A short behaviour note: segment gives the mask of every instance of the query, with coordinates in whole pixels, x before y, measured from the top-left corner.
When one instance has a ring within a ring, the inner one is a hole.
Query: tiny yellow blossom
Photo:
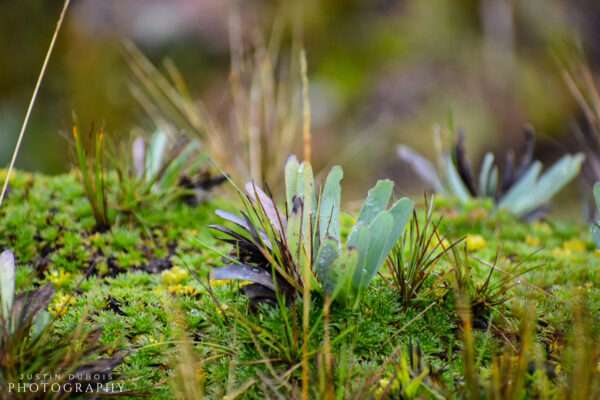
[[[167,287],[167,290],[170,294],[175,295],[190,296],[194,296],[198,294],[198,291],[193,287],[189,285],[185,285],[177,284],[175,285],[171,285]]]
[[[214,288],[223,286],[227,285],[231,283],[231,280],[223,280],[211,279],[210,282],[210,287]]]
[[[540,245],[540,239],[536,237],[528,235],[527,235],[525,239],[526,244],[531,247],[539,247]]]
[[[586,244],[582,240],[576,239],[572,239],[563,243],[563,249],[575,252],[582,252],[586,251]]]
[[[65,294],[58,294],[54,299],[52,303],[49,307],[48,310],[51,315],[56,318],[59,318],[65,315],[69,307],[75,304],[76,300],[73,296]]]
[[[566,249],[562,247],[557,248],[553,249],[552,254],[555,257],[568,257],[572,255],[572,251],[570,249]]]
[[[486,247],[487,243],[485,239],[480,235],[467,235],[466,240],[467,251],[477,251],[482,249]]]
[[[55,270],[47,274],[48,279],[55,287],[60,288],[61,288],[68,285],[71,280],[71,274],[66,272],[62,269],[60,269],[57,271]]]
[[[552,229],[548,223],[542,222],[537,222],[532,225],[534,231],[544,234],[550,234],[552,233]]]
[[[189,276],[188,271],[182,268],[175,266],[169,270],[163,271],[162,274],[162,280],[164,284],[169,285],[176,285],[181,283],[187,280]]]

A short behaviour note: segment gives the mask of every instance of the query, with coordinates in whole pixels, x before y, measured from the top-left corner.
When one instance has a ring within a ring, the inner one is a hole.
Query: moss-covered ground
[[[258,373],[272,366],[282,373],[298,364],[301,353],[289,345],[279,310],[265,308],[256,313],[250,312],[246,299],[238,293],[239,283],[213,284],[215,298],[208,293],[204,283],[210,269],[223,263],[222,255],[230,250],[215,239],[207,225],[217,222],[215,208],[235,209],[235,202],[218,198],[196,208],[177,202],[166,208],[155,209],[150,205],[132,216],[112,209],[113,227],[103,232],[95,231],[91,209],[75,173],[52,177],[17,172],[12,179],[10,193],[0,212],[0,248],[11,248],[15,253],[18,265],[17,290],[26,290],[49,281],[57,287],[58,293],[50,309],[57,321],[55,327],[57,336],[75,328],[83,318],[102,329],[102,341],[109,353],[126,348],[130,353],[117,371],[131,389],[146,392],[152,398],[173,398],[169,382],[175,359],[173,349],[179,337],[173,329],[174,321],[182,316],[188,336],[193,339],[202,367],[198,372],[202,377],[207,397],[218,398],[247,384],[241,398],[262,398]],[[522,223],[506,213],[493,211],[490,204],[476,203],[463,209],[450,200],[437,199],[436,215],[444,217],[441,231],[449,240],[465,237],[472,259],[482,261],[471,264],[476,278],[483,281],[496,257],[498,268],[492,280],[517,268],[530,269],[508,294],[508,302],[474,317],[477,366],[485,372],[493,355],[510,345],[519,328],[517,311],[528,301],[535,304],[538,321],[537,338],[546,352],[545,358],[558,366],[572,325],[572,302],[585,294],[592,315],[600,315],[600,255],[591,241],[587,226],[566,221],[545,220],[533,223]],[[418,298],[406,309],[384,275],[375,279],[357,311],[332,307],[330,328],[334,353],[339,358],[350,347],[354,368],[351,374],[356,382],[377,368],[402,343],[418,343],[425,359],[448,388],[461,386],[462,366],[459,320],[450,290],[440,282],[452,261],[448,258],[442,261]],[[315,346],[322,341],[323,334],[318,325],[311,341]],[[596,317],[591,328],[600,329],[600,323]],[[289,374],[299,377],[300,369],[296,368]],[[316,321],[320,311],[314,311]]]

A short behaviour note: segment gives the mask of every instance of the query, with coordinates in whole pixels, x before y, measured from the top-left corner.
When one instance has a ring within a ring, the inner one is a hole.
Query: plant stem
[[[34,105],[49,62],[50,57],[52,53],[67,10],[71,0],[65,0],[56,26],[47,51],[31,97],[17,141],[7,172],[7,174],[0,195],[0,206],[1,206],[5,197],[10,177],[23,139],[26,128],[27,128],[31,113]]]

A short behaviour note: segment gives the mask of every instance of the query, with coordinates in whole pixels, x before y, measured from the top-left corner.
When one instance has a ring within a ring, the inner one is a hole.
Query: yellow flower
[[[182,283],[188,279],[189,275],[188,271],[182,268],[175,266],[169,270],[163,271],[162,274],[162,281],[167,285],[176,285]]]
[[[52,303],[49,307],[48,310],[51,315],[56,318],[59,318],[65,315],[69,307],[75,304],[76,300],[73,296],[65,294],[58,294],[54,299]]]
[[[66,272],[62,269],[60,269],[57,271],[55,270],[47,274],[48,279],[55,287],[60,288],[61,288],[68,285],[71,280],[71,274]]]
[[[563,243],[563,249],[575,252],[582,252],[586,251],[586,244],[582,240],[576,239],[572,239]]]
[[[189,285],[185,285],[177,284],[175,285],[171,285],[167,287],[167,290],[170,294],[175,295],[190,296],[194,296],[198,294],[198,291],[193,287]]]
[[[558,247],[560,248],[556,248],[552,251],[552,255],[555,257],[567,257],[571,256],[572,252],[570,249],[566,249],[562,247]]]
[[[540,245],[540,239],[536,237],[528,235],[527,235],[525,239],[526,244],[531,247],[539,247]]]
[[[223,286],[227,285],[231,283],[231,280],[223,280],[211,279],[210,282],[210,287],[214,288]]]
[[[487,243],[485,239],[480,235],[467,235],[466,240],[467,251],[477,251],[482,249],[486,247]]]
[[[532,225],[534,231],[544,234],[550,234],[552,233],[552,229],[548,223],[542,222],[537,222]]]

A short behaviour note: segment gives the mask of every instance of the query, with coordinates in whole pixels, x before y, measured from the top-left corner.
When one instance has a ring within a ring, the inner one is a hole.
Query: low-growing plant
[[[72,132],[79,171],[86,196],[92,209],[93,216],[96,222],[96,229],[101,231],[109,228],[111,224],[107,196],[105,156],[105,134],[103,129],[97,130],[92,126],[86,138],[82,136],[76,123],[72,128]]]
[[[440,234],[439,229],[442,220],[433,221],[433,201],[428,201],[426,197],[426,210],[423,222],[419,222],[419,217],[414,210],[410,225],[403,235],[401,241],[395,246],[387,260],[387,264],[393,287],[397,291],[405,309],[409,307],[411,301],[416,298],[428,279],[432,276],[434,268],[440,259],[455,246],[459,244],[461,239],[450,243]]]
[[[509,301],[511,290],[519,284],[522,276],[539,266],[535,265],[526,267],[522,264],[518,263],[502,269],[498,266],[498,258],[492,264],[473,257],[469,254],[466,246],[453,247],[450,252],[452,265],[444,284],[457,295],[465,296],[470,299],[473,318],[483,325],[487,325],[487,321],[493,309],[497,309]],[[476,278],[475,268],[479,265],[489,269],[482,280]]]
[[[235,245],[231,264],[213,271],[214,279],[234,279],[250,281],[251,285],[242,288],[251,299],[276,299],[278,293],[289,299],[294,298],[308,286],[353,307],[358,305],[361,295],[375,276],[401,235],[413,209],[413,202],[406,198],[399,200],[387,209],[393,190],[393,183],[388,180],[379,181],[369,192],[357,219],[344,246],[340,233],[341,182],[343,175],[341,167],[333,167],[326,179],[321,192],[316,187],[311,166],[306,162],[300,163],[292,156],[285,166],[286,208],[284,212],[279,209],[272,198],[252,183],[247,184],[244,198],[245,210],[240,217],[218,210],[218,215],[237,226],[236,231],[219,225],[211,227],[227,235],[224,240]]]
[[[398,152],[399,157],[413,168],[423,182],[439,193],[455,197],[463,204],[476,197],[492,199],[498,208],[507,210],[523,219],[534,219],[543,215],[548,204],[553,197],[578,175],[584,159],[583,154],[565,155],[542,175],[543,164],[539,161],[534,160],[535,135],[532,129],[528,128],[525,131],[525,139],[520,158],[516,159],[513,151],[507,153],[504,168],[500,169],[492,153],[485,154],[478,173],[474,172],[467,157],[464,142],[464,135],[460,133],[452,151],[440,153],[437,160],[438,168],[434,167],[432,163],[408,147],[399,145]],[[436,130],[437,141],[440,142],[439,134]]]
[[[119,163],[120,155],[116,159],[121,188],[121,206],[127,210],[134,210],[142,205],[151,203],[164,205],[176,199],[182,198],[192,205],[197,205],[207,200],[209,191],[227,180],[224,176],[211,177],[207,167],[208,161],[207,156],[202,153],[200,143],[196,140],[188,140],[184,138],[177,140],[170,137],[165,131],[159,130],[148,139],[141,136],[136,138],[131,145],[131,157],[129,162]]]
[[[0,321],[0,399],[68,398],[79,393],[93,393],[97,395],[124,392],[123,386],[109,386],[104,384],[115,379],[113,371],[124,359],[126,352],[118,352],[108,358],[99,358],[103,350],[99,342],[101,332],[97,329],[91,330],[85,327],[85,320],[72,333],[57,337],[53,331],[53,321],[47,309],[55,293],[54,289],[50,284],[26,293],[15,295],[16,269],[14,255],[8,250],[0,254],[0,296],[1,300]]]
[[[535,340],[535,332],[538,327],[534,307],[528,307],[520,312],[520,327],[516,335],[516,343],[508,342],[505,350],[493,356],[491,364],[484,374],[476,359],[475,340],[473,330],[473,317],[469,306],[470,300],[464,292],[459,296],[457,309],[462,323],[461,330],[464,386],[460,389],[466,399],[503,399],[512,400],[527,398],[541,398],[562,400],[571,399],[596,399],[600,394],[600,372],[597,367],[600,360],[600,341],[590,331],[591,320],[585,306],[585,298],[577,298],[573,306],[573,327],[570,341],[562,356],[561,368],[549,370],[544,356]]]

